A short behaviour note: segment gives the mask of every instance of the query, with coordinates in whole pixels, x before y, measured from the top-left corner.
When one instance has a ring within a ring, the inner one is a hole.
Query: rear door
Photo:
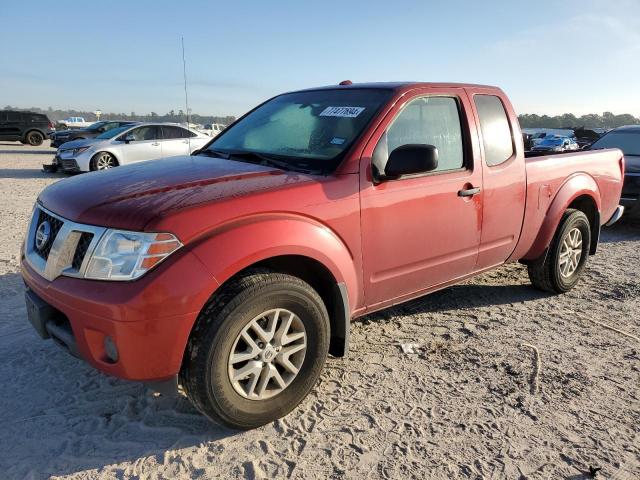
[[[128,144],[124,142],[121,146],[121,158],[118,159],[121,164],[162,158],[162,153],[160,139],[160,126],[148,125],[135,128],[122,135],[121,138],[128,137],[133,139]]]
[[[463,89],[448,89],[426,88],[414,91],[409,97],[398,101],[371,139],[363,153],[361,169],[361,213],[365,298],[369,309],[378,308],[410,296],[414,296],[436,286],[469,274],[474,270],[478,252],[482,214],[482,169],[476,157],[477,136],[471,106]],[[438,147],[439,159],[437,171],[376,183],[372,173],[375,169],[382,169],[390,151],[407,144],[429,144]],[[461,192],[474,191],[478,193],[461,196]]]
[[[189,155],[189,138],[190,132],[178,126],[164,125],[161,127],[162,131],[162,155],[164,158],[169,157],[185,155]]]
[[[23,128],[22,114],[18,112],[12,112],[0,112],[0,133],[6,140],[18,140],[22,138]]]
[[[480,130],[480,144],[482,153],[483,187],[484,192],[482,226],[482,232],[476,269],[480,270],[503,263],[513,252],[519,239],[524,217],[526,190],[526,172],[522,142],[518,141],[522,136],[514,111],[504,96],[497,96],[496,90],[476,88],[470,92]]]

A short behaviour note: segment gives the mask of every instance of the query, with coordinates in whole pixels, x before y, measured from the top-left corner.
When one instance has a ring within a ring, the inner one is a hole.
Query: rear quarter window
[[[499,97],[492,95],[475,95],[474,99],[479,118],[484,148],[485,161],[488,166],[494,166],[499,165],[511,158],[514,152],[511,127],[503,104]]]

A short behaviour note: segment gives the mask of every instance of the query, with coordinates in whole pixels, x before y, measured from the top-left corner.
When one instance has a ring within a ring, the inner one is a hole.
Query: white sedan
[[[144,123],[126,126],[110,130],[92,139],[79,140],[66,143],[59,148],[54,161],[58,168],[67,172],[93,171],[111,168],[121,165],[182,155],[189,155],[194,151],[202,147],[211,140],[209,136],[191,129],[175,124],[157,123]]]

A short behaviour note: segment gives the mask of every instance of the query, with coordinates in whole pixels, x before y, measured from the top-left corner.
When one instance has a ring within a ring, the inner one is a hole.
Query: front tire
[[[187,346],[180,375],[181,383],[192,403],[205,415],[217,422],[236,429],[250,429],[269,423],[287,414],[303,400],[318,380],[328,353],[330,333],[328,313],[318,293],[309,285],[297,277],[263,270],[253,270],[233,280],[218,293],[201,312]]]
[[[576,285],[583,273],[589,254],[591,239],[591,228],[587,217],[582,211],[568,209],[563,216],[549,248],[548,253],[528,265],[528,274],[533,285],[542,290],[554,293],[565,293]]]
[[[42,144],[44,140],[44,138],[43,134],[37,131],[30,131],[32,132],[28,132],[25,139],[27,144],[31,145],[32,146],[38,146]]]
[[[104,170],[116,167],[118,163],[115,157],[111,154],[107,152],[97,152],[92,158],[90,162],[90,171]]]

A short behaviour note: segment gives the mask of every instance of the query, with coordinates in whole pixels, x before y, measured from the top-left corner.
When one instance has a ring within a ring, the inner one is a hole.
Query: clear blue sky
[[[610,111],[640,116],[640,0],[613,0],[463,1],[429,2],[425,0],[367,1],[187,1],[0,1],[0,106],[71,108],[142,113],[176,111],[184,106],[180,34],[185,36],[190,102],[193,113],[238,115],[269,96],[286,90],[336,83],[344,79],[359,81],[413,80],[473,82],[499,85],[507,91],[519,113],[584,113]]]

